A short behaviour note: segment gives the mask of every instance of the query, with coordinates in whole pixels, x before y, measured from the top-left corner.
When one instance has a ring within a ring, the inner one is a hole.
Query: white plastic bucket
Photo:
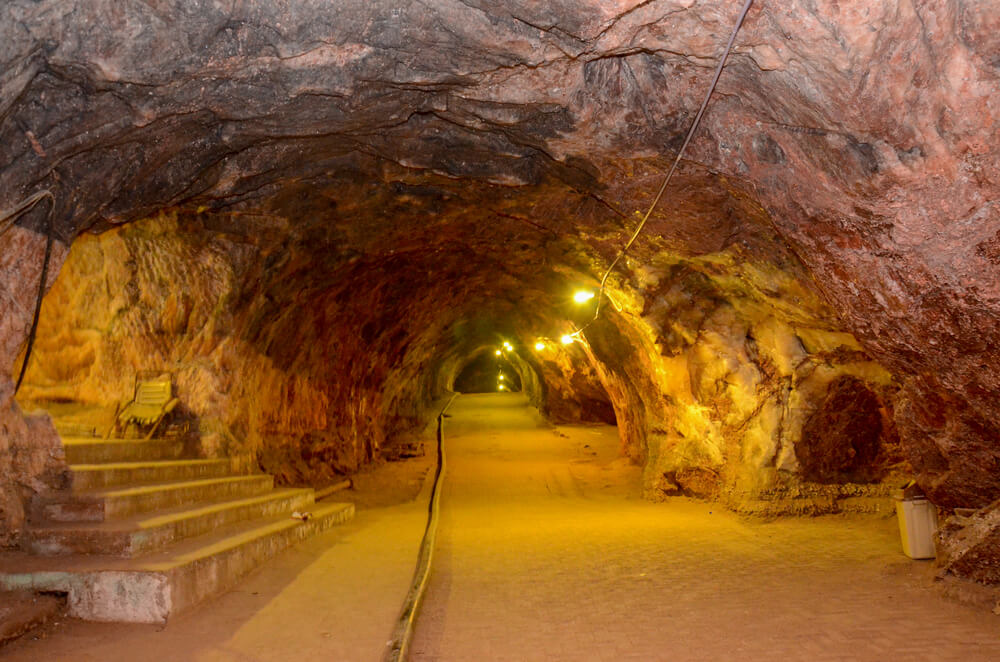
[[[933,536],[937,528],[937,514],[935,506],[925,498],[916,498],[902,499],[896,498],[896,510],[904,554],[913,559],[932,559],[936,557]]]

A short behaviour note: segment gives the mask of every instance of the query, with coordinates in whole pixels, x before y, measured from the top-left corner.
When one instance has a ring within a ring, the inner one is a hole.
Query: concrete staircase
[[[245,574],[290,545],[352,518],[355,506],[349,503],[316,504],[313,489],[275,489],[271,475],[233,475],[228,460],[184,459],[184,442],[171,440],[101,440],[93,438],[65,438],[64,446],[73,479],[70,491],[39,495],[32,505],[29,528],[23,534],[24,552],[0,557],[0,590],[28,590],[66,594],[69,616],[98,621],[161,623],[185,608],[234,586]],[[294,511],[311,513],[307,520],[291,518]]]

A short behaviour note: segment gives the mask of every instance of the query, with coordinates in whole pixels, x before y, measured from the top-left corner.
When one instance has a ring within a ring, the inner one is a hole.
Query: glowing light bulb
[[[508,342],[506,340],[503,344],[505,348],[509,351],[513,349],[512,345]]]
[[[574,293],[573,298],[575,302],[580,303],[584,303],[594,298],[595,295],[593,291],[589,290],[579,290]]]
[[[568,334],[567,334],[562,336],[560,340],[561,340],[562,344],[566,345],[570,344],[574,342],[574,337]]]
[[[543,342],[539,341],[540,342],[536,342],[535,347],[536,350],[539,351],[543,350],[545,348],[545,344]]]
[[[495,356],[500,356],[502,353],[500,349],[495,350]]]
[[[498,390],[501,391],[502,391],[506,390],[504,385],[502,384],[501,383],[498,387]]]
[[[500,376],[499,374],[499,380],[502,381],[506,378],[505,377],[502,373]]]

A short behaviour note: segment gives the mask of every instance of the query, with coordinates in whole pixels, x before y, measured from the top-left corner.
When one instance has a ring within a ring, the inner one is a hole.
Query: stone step
[[[313,505],[309,521],[302,521],[285,516],[255,521],[182,542],[155,556],[125,560],[102,559],[84,555],[48,559],[26,555],[6,557],[0,565],[0,591],[21,589],[66,593],[69,616],[88,620],[114,622],[160,623],[203,600],[228,590],[250,571],[289,546],[350,519],[354,513],[354,506],[350,502]]]
[[[90,464],[120,462],[165,460],[178,459],[184,454],[184,441],[163,439],[141,440],[104,439],[63,437],[63,445],[67,462],[71,464]]]
[[[53,418],[53,424],[60,436],[71,436],[96,438],[98,435],[98,427],[92,422],[83,422],[57,418]]]
[[[185,506],[172,511],[147,514],[126,519],[87,524],[67,523],[25,530],[21,546],[32,553],[44,556],[67,555],[77,553],[126,557],[135,557],[161,549],[180,540],[202,535],[237,522],[271,517],[312,508],[314,503],[314,490],[289,488],[274,490],[263,495],[208,504],[198,507]]]
[[[128,485],[136,486],[145,484],[181,481],[224,476],[231,473],[231,465],[228,459],[207,459],[203,460],[169,460],[90,464],[70,464],[69,468],[72,476],[72,490],[76,492]]]
[[[141,513],[173,508],[186,504],[210,502],[260,495],[273,489],[273,477],[265,474],[222,477],[84,492],[43,494],[36,497],[32,503],[31,519],[32,525],[41,526],[45,523],[62,522],[97,522],[124,518]]]

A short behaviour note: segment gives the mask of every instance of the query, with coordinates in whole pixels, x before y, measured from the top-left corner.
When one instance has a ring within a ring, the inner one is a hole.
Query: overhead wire
[[[737,19],[724,50],[720,58],[710,85],[680,149],[675,157],[652,202],[628,241],[618,253],[605,272],[601,280],[596,305],[593,321],[598,318],[605,293],[607,280],[612,271],[633,244],[645,226],[652,213],[660,201],[686,150],[692,138],[698,127],[716,87],[737,35],[754,0],[746,0]],[[589,323],[571,335],[579,335]]]

